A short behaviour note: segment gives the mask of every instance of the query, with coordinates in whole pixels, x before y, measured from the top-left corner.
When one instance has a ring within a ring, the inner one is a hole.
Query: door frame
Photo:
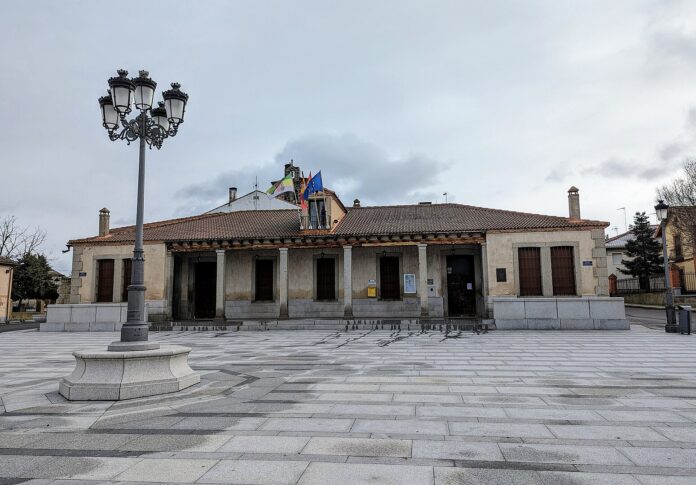
[[[485,316],[486,306],[484,291],[482,255],[482,247],[478,244],[463,244],[459,245],[447,246],[441,248],[438,252],[440,272],[440,292],[442,296],[443,308],[443,315],[449,318],[449,303],[447,281],[447,256],[473,256],[474,264],[475,313],[475,316],[480,317]]]

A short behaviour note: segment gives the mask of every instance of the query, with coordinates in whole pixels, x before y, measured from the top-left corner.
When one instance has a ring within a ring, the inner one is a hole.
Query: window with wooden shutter
[[[392,256],[384,256],[380,258],[380,298],[388,300],[398,300],[400,296],[399,258]]]
[[[316,277],[317,291],[317,300],[336,300],[335,283],[335,258],[320,258],[316,260],[316,269],[317,273]]]
[[[520,296],[543,296],[542,283],[541,260],[541,252],[539,247],[526,247],[524,248],[518,248],[519,282],[519,290]]]
[[[121,299],[123,303],[128,301],[128,287],[131,283],[132,269],[132,259],[124,259],[122,263],[122,295]]]
[[[573,246],[557,246],[551,248],[551,258],[552,274],[553,292],[554,296],[572,295],[576,295],[576,289],[574,263]]]
[[[255,266],[255,301],[274,301],[273,288],[273,260],[267,259],[257,259]]]
[[[103,259],[97,261],[97,287],[96,302],[113,302],[113,290],[114,268],[114,259]]]

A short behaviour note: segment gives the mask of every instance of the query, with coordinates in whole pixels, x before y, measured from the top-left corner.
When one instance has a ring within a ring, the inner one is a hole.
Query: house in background
[[[631,230],[607,239],[605,244],[607,256],[607,266],[609,276],[614,275],[616,276],[617,280],[633,278],[630,274],[625,274],[619,270],[626,269],[622,262],[624,260],[630,259],[626,252],[626,244],[630,241],[634,240],[634,236]],[[653,224],[651,227],[655,233],[655,238],[661,237],[657,234],[658,226]]]
[[[282,210],[297,209],[297,205],[258,190],[256,190],[237,198],[237,187],[229,187],[229,199],[227,203],[206,212],[206,214],[229,212],[242,211],[273,210]]]
[[[682,293],[696,293],[696,261],[695,257],[696,246],[689,236],[683,233],[685,230],[696,234],[696,206],[677,206],[669,208],[666,226],[666,235],[669,259],[672,273],[671,281],[675,288],[680,288]],[[662,238],[661,226],[657,227],[656,236]]]
[[[11,299],[14,270],[16,263],[12,260],[4,256],[0,256],[0,323],[5,323],[10,319],[12,308],[12,303]]]

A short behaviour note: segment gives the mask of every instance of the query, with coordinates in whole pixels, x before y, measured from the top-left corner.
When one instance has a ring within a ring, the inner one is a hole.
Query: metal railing
[[[650,277],[649,283],[642,283],[639,278],[616,279],[616,295],[626,294],[644,293],[655,292],[662,292],[666,291],[665,284],[665,276],[658,275]],[[696,273],[679,272],[679,284],[673,284],[675,290],[680,289],[682,294],[692,294],[696,293]],[[673,276],[672,281],[676,283]]]

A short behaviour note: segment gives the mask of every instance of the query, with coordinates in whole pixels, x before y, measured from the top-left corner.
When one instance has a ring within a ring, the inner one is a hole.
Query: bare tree
[[[18,260],[27,255],[35,253],[45,240],[47,234],[42,229],[38,228],[31,229],[28,225],[24,227],[19,225],[15,217],[10,215],[0,218],[0,256],[4,256],[13,259]]]
[[[670,221],[682,239],[682,243],[692,248],[693,254],[696,254],[696,159],[690,159],[684,162],[683,171],[683,175],[676,178],[669,184],[662,186],[657,189],[657,198],[665,201],[670,207]]]

